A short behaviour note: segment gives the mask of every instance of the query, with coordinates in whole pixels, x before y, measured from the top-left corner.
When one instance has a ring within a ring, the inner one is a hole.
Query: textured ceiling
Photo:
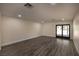
[[[22,15],[21,19],[29,20],[36,21],[56,21],[54,20],[59,21],[63,18],[66,20],[73,20],[74,15],[76,14],[79,7],[79,4],[72,4],[64,3],[66,4],[62,3],[64,4],[59,4],[59,3],[55,5],[52,5],[48,3],[32,3],[33,7],[29,8],[24,6],[24,3],[15,3],[17,4],[13,3],[7,4],[8,3],[4,4],[0,4],[0,5],[2,8],[2,12],[3,16],[7,16],[14,17],[18,18],[18,14],[21,14]]]

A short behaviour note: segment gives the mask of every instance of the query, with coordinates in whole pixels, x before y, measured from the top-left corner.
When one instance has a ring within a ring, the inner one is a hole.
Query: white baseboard
[[[41,35],[44,36],[50,37],[54,37],[56,36],[46,35]]]
[[[35,36],[32,36],[25,39],[22,39],[15,41],[3,43],[2,46],[10,45],[16,43],[26,40],[34,38],[39,37],[39,35]]]

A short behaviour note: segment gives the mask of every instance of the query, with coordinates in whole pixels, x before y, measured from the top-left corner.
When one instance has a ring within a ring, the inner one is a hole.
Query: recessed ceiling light
[[[62,21],[64,21],[64,18],[62,18]]]
[[[51,5],[56,5],[56,3],[51,3]]]
[[[23,16],[20,14],[17,16],[20,18]]]

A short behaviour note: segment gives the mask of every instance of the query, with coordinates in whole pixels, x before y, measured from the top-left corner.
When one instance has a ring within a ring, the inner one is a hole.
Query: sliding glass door
[[[65,38],[70,38],[70,25],[68,24],[58,24],[60,25],[56,25],[56,37]]]

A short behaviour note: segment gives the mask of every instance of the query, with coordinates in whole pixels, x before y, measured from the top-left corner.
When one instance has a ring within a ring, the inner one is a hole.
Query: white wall
[[[1,29],[2,25],[1,20],[2,22],[1,12],[0,14],[0,51],[1,49],[1,44],[2,36],[1,32],[2,28]]]
[[[71,32],[70,30],[70,36],[72,40],[72,33],[73,35],[72,30],[72,21],[57,21],[59,22],[54,22],[44,23],[42,27],[42,35],[45,36],[49,36],[56,37],[56,26],[55,28],[56,24],[70,24],[71,28],[70,27]]]
[[[36,37],[40,36],[40,34],[41,24],[36,22],[30,22],[22,19],[18,19],[10,17],[3,17],[2,21],[3,19],[2,24],[2,35],[3,37],[2,42],[2,46],[10,44],[21,41],[25,40]]]
[[[56,22],[50,22],[42,24],[37,22],[22,20],[24,19],[20,19],[9,17],[4,17],[6,16],[2,17],[3,18],[2,21],[2,46],[10,44],[21,41],[26,40],[32,38],[34,38],[40,36],[50,36],[55,37],[55,33],[56,29],[55,31],[55,25],[58,24],[71,24],[71,34],[72,34],[72,21],[60,22],[62,21],[58,22],[60,21]],[[71,39],[72,39],[72,35],[71,35]]]
[[[75,17],[73,23],[73,40],[76,48],[79,54],[79,11],[78,13]]]

